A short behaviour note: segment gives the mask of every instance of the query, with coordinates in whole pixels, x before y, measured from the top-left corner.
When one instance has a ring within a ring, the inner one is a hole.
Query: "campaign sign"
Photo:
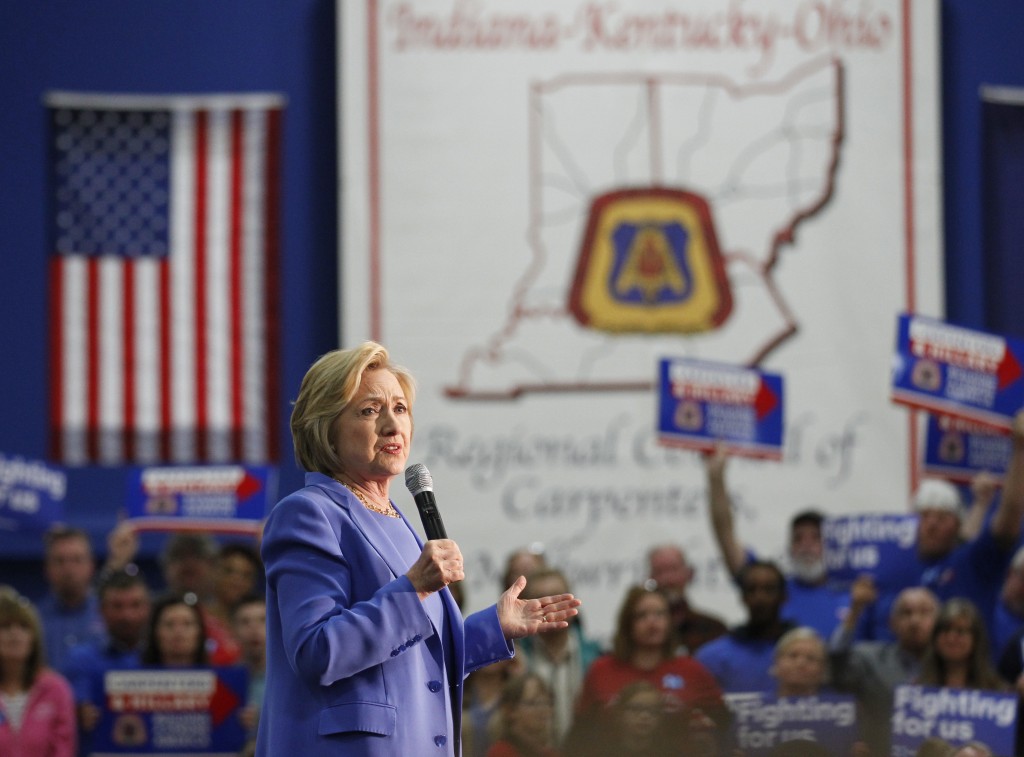
[[[110,757],[114,755],[172,754],[177,755],[201,754],[205,757],[234,757],[245,743],[246,731],[239,719],[240,710],[244,706],[248,674],[243,667],[224,668],[112,670],[104,674],[101,718],[93,734],[90,757]]]
[[[840,582],[850,582],[863,574],[879,575],[881,566],[898,564],[902,565],[906,557],[913,557],[916,547],[917,515],[900,514],[861,513],[842,516],[830,516],[825,518],[822,524],[822,533],[824,556],[830,577]]]
[[[711,452],[719,443],[731,454],[773,459],[782,459],[784,408],[783,381],[781,375],[731,365],[680,358],[666,358],[659,362],[659,404],[658,437],[661,444]]]
[[[1009,436],[973,422],[947,416],[929,415],[928,419],[923,469],[926,474],[945,477],[955,481],[968,482],[979,472],[986,471],[1001,480],[1007,468],[1012,450],[1012,440]]]
[[[172,531],[193,530],[249,534],[258,532],[263,518],[276,496],[276,470],[266,466],[220,465],[216,466],[149,467],[132,469],[129,474],[127,503],[128,517],[138,530]]]
[[[67,488],[67,477],[64,471],[37,460],[26,460],[19,456],[6,456],[0,452],[0,529],[8,531],[43,532],[54,522],[63,520],[63,504]]]
[[[817,742],[828,748],[830,755],[849,755],[854,744],[858,739],[856,702],[852,696],[829,693],[803,697],[778,697],[772,694],[757,692],[725,694],[725,700],[733,715],[734,744],[747,757],[770,755],[779,744],[796,740]]]
[[[892,724],[892,757],[913,757],[922,741],[931,737],[938,737],[957,747],[973,740],[985,743],[997,757],[1009,757],[1014,754],[1015,731],[1018,701],[1016,694],[981,690],[903,685],[895,688]]]
[[[1024,342],[950,325],[934,319],[903,314],[898,318],[896,351],[893,367],[891,397],[898,403],[975,422],[999,430],[1010,430],[1013,416],[1024,406],[1024,373],[1020,364],[1024,358]]]

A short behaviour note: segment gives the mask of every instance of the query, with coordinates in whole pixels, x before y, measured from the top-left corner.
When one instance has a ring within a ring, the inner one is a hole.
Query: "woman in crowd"
[[[717,738],[728,717],[719,687],[710,672],[693,658],[675,655],[677,645],[673,634],[668,599],[658,591],[641,586],[634,586],[628,590],[618,614],[612,652],[598,658],[591,666],[585,678],[578,705],[578,715],[571,738],[585,738],[586,731],[593,731],[605,714],[605,710],[626,686],[636,681],[646,681],[660,690],[668,726],[676,733],[676,746],[694,749],[716,749]],[[703,756],[714,752],[692,751]]]
[[[932,633],[930,645],[925,653],[918,682],[924,685],[944,687],[1004,690],[1008,687],[992,666],[987,630],[975,605],[968,599],[957,597],[946,601],[941,607]]]
[[[512,639],[565,627],[580,602],[570,595],[521,600],[526,579],[520,576],[491,607],[463,618],[446,586],[465,577],[461,550],[452,539],[430,539],[424,544],[389,496],[391,479],[405,470],[413,432],[414,381],[407,371],[392,363],[384,347],[369,341],[353,349],[332,351],[318,359],[305,375],[292,411],[291,428],[297,462],[307,471],[305,487],[280,501],[267,518],[261,550],[267,579],[267,683],[256,748],[259,757],[299,754],[306,756],[456,754],[461,726],[463,682],[468,672],[513,655]]]
[[[584,636],[578,616],[571,619],[569,627],[523,640],[520,656],[527,670],[540,675],[551,689],[554,699],[555,741],[559,744],[563,741],[572,724],[576,704],[585,674],[593,662],[601,653],[600,645]],[[532,574],[523,596],[534,597],[570,593],[568,581],[561,571],[551,568],[541,568]]]
[[[43,637],[39,616],[29,601],[8,587],[1,587],[0,592],[0,755],[7,757],[74,757],[77,750],[77,738],[74,701],[70,685],[62,676],[44,666]]]
[[[526,673],[510,679],[505,685],[492,726],[496,739],[486,753],[486,757],[557,757],[558,753],[553,747],[554,729],[552,692],[541,677],[532,673]]]
[[[1005,691],[1010,689],[1009,685],[1002,679],[992,663],[987,629],[976,606],[967,598],[955,597],[942,604],[932,633],[931,641],[924,657],[918,683],[928,686]],[[986,752],[970,750],[977,749],[977,745],[968,744],[955,753],[967,757],[979,757]],[[1016,754],[1021,754],[1024,747],[1024,729],[1018,729]]]
[[[150,619],[146,645],[141,657],[142,665],[178,668],[205,666],[209,664],[203,618],[196,596],[190,593],[165,595],[154,604]]]
[[[781,697],[794,697],[811,696],[817,694],[825,684],[828,672],[826,647],[824,641],[813,628],[802,626],[786,632],[776,644],[771,672],[778,682],[777,695]]]

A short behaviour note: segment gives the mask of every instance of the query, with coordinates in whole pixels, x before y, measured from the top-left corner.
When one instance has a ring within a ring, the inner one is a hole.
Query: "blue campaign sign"
[[[67,488],[67,476],[63,470],[37,460],[27,460],[19,456],[8,456],[0,453],[0,530],[23,532],[43,532],[52,524],[63,519],[63,504]]]
[[[882,566],[903,565],[905,560],[914,560],[916,546],[917,516],[905,514],[860,513],[842,516],[828,516],[822,523],[822,534],[824,554],[830,578],[840,582],[851,582],[862,574],[878,575]]]
[[[957,747],[972,741],[982,742],[998,757],[1009,757],[1014,754],[1017,713],[1017,694],[980,690],[901,685],[895,689],[892,723],[892,757],[913,757],[921,743],[927,738],[938,737]]]
[[[783,376],[737,366],[682,358],[665,358],[659,364],[658,440],[661,444],[705,451],[711,451],[720,443],[732,454],[775,459],[782,458],[784,418]]]
[[[852,696],[828,693],[802,697],[782,697],[760,692],[729,693],[724,697],[733,715],[733,728],[734,742],[745,757],[759,757],[772,754],[779,744],[794,741],[812,741],[823,745],[833,755],[848,755],[858,738],[856,701]]]
[[[1014,414],[1024,406],[1024,341],[953,326],[928,317],[904,315],[898,317],[896,348],[893,367],[891,397],[896,403],[972,421],[996,429],[1010,429]]]
[[[102,693],[95,701],[102,703],[100,719],[91,739],[90,757],[106,757],[114,755],[181,755],[200,754],[206,757],[234,757],[245,743],[246,731],[238,717],[246,702],[248,673],[243,667],[221,668],[112,670],[105,673],[102,682]]]
[[[1012,451],[1012,440],[1010,436],[972,422],[947,416],[928,415],[925,450],[923,466],[925,474],[945,477],[958,482],[969,482],[978,472],[987,471],[1001,481],[1006,470]]]
[[[268,509],[276,499],[276,469],[268,466],[211,465],[207,466],[159,466],[134,469],[129,473],[127,503],[128,517],[138,530],[177,531],[195,529],[217,532],[250,534],[258,531]]]

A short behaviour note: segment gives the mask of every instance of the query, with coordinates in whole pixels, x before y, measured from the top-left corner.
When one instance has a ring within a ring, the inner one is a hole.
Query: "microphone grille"
[[[424,464],[415,464],[408,467],[405,472],[405,481],[407,487],[414,497],[421,492],[426,491],[433,491],[433,485],[432,476]]]

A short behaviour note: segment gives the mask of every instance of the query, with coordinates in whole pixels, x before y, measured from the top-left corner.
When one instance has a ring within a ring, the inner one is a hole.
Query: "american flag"
[[[283,99],[277,95],[145,96],[51,93],[47,98],[52,134],[53,204],[53,252],[50,270],[52,457],[66,465],[222,462],[270,462],[274,454],[276,323],[280,152]]]

